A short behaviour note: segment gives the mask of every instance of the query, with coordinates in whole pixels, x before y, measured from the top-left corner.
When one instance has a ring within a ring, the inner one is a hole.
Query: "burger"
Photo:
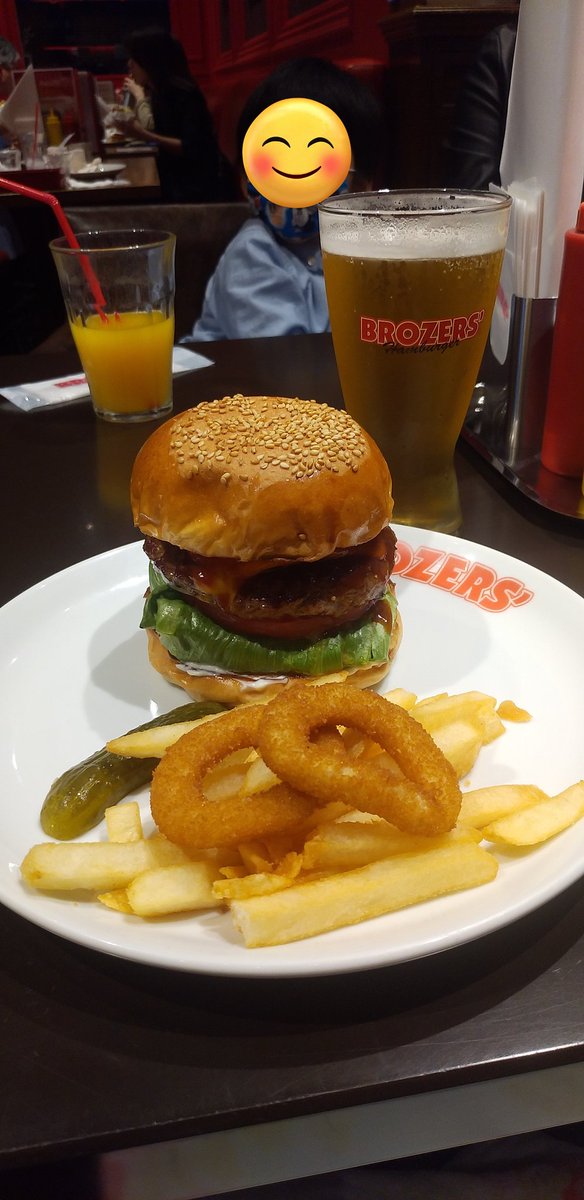
[[[375,685],[385,674],[402,634],[391,577],[395,554],[395,536],[389,527],[392,505],[390,470],[375,443],[348,414],[313,401],[278,397],[237,395],[202,404],[167,421],[147,440],[136,458],[130,483],[133,521],[145,536],[144,549],[149,560],[149,582],[141,625],[147,631],[149,658],[156,671],[194,697],[235,704],[273,695],[292,679],[342,678],[362,687]]]

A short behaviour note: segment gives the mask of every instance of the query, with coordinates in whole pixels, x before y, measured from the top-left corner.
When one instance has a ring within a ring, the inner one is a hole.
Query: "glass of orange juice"
[[[111,422],[138,422],[166,416],[172,409],[172,352],[174,336],[174,260],[176,239],[173,233],[144,230],[106,231],[78,235],[79,249],[72,248],[64,237],[51,243],[72,334],[90,390],[94,411],[100,417]]]

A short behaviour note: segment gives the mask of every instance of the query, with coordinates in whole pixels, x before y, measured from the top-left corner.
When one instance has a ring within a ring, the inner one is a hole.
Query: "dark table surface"
[[[121,205],[133,205],[158,202],[160,198],[160,186],[154,183],[145,185],[114,188],[109,187],[80,189],[73,188],[53,191],[63,208],[78,207],[93,207],[104,204]],[[4,210],[16,210],[20,207],[36,206],[38,202],[28,197],[0,190],[0,213]]]
[[[337,979],[253,980],[187,976],[110,958],[62,940],[0,908],[0,1075],[4,1099],[0,1133],[0,1164],[35,1163],[269,1121],[575,1063],[584,1060],[584,887],[578,882],[554,900],[509,927],[436,957],[376,971]],[[137,538],[126,501],[129,470],[138,447],[152,431],[152,425],[119,428],[96,422],[88,402],[26,416],[0,398],[0,494],[3,541],[0,601],[4,602],[54,571]],[[456,454],[466,538],[509,553],[542,569],[584,596],[583,523],[556,517],[532,505],[463,445]],[[324,336],[201,345],[215,365],[175,381],[175,409],[234,392],[297,395],[339,405],[340,394],[330,339]],[[74,354],[0,359],[0,385],[56,376],[77,368]],[[108,462],[110,503],[104,502],[98,462]]]

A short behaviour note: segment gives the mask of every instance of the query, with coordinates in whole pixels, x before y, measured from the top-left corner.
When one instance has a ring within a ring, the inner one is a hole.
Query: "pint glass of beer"
[[[461,515],[453,455],[471,398],[488,334],[506,240],[511,200],[505,194],[422,190],[348,194],[332,197],[319,207],[324,270],[333,341],[346,409],[373,436],[386,458],[393,476],[394,522],[449,532],[459,529]]]

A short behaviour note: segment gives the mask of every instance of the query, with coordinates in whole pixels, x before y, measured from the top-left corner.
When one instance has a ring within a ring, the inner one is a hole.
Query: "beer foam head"
[[[392,192],[364,193],[332,198],[319,207],[321,248],[326,253],[361,258],[430,259],[474,256],[499,251],[505,246],[511,200],[504,194],[502,193]]]

